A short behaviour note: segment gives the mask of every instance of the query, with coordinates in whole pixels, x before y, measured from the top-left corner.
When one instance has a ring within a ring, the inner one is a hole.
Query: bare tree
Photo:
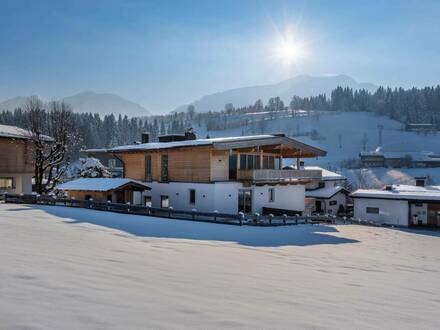
[[[78,136],[74,119],[70,106],[62,102],[54,101],[45,106],[41,100],[37,97],[31,97],[25,105],[26,116],[27,120],[27,127],[30,132],[33,145],[33,149],[35,164],[35,188],[37,193],[46,193],[52,190],[59,182],[64,172],[67,152],[70,147],[78,143]]]

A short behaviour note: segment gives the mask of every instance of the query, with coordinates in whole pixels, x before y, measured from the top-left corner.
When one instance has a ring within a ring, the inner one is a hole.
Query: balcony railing
[[[322,179],[322,170],[297,170],[291,169],[287,170],[273,169],[257,169],[253,170],[237,170],[237,180],[262,181],[290,181],[300,179]]]

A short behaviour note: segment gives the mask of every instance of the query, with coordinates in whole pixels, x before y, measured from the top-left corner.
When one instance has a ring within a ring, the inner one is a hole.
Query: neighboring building
[[[88,200],[92,199],[96,201],[110,201],[114,203],[133,203],[133,198],[134,192],[141,192],[152,189],[150,187],[141,182],[129,179],[117,178],[82,178],[61,184],[56,187],[56,190],[65,192],[68,198],[74,198],[78,200]]]
[[[109,153],[107,149],[87,149],[80,151],[80,156],[86,158],[94,158],[98,159],[101,163],[103,165],[107,168],[113,177],[117,178],[122,177],[123,167],[122,161],[118,157],[111,153]]]
[[[435,167],[440,167],[440,155],[437,155],[432,152],[384,152],[379,150],[377,151],[360,152],[360,159],[363,167],[390,167],[394,168],[407,167],[426,167],[430,168]]]
[[[349,191],[345,188],[347,179],[343,175],[315,166],[306,166],[306,170],[322,170],[322,176],[321,180],[314,180],[306,185],[306,197],[314,200],[314,210],[312,211],[319,213],[336,214],[340,211],[345,212],[347,207],[347,195],[349,195]]]
[[[30,133],[23,129],[14,126],[0,125],[0,193],[32,193],[32,178],[34,174],[34,170],[32,142],[30,139]]]
[[[436,128],[434,124],[430,123],[409,123],[405,125],[405,129],[406,131],[421,132],[435,132],[436,130]]]
[[[426,186],[390,185],[381,190],[374,189],[370,190],[359,189],[351,194],[354,202],[354,217],[375,222],[380,224],[384,224],[402,226],[440,226],[440,186]]]
[[[123,177],[145,182],[153,189],[147,192],[135,193],[134,202],[155,207],[173,207],[177,209],[188,210],[195,209],[208,212],[216,211],[230,213],[244,212],[303,213],[305,209],[305,185],[312,180],[321,180],[322,170],[283,169],[283,158],[295,158],[299,166],[301,158],[324,156],[327,152],[281,135],[265,135],[204,139],[197,139],[191,134],[187,137],[161,137],[159,141],[173,141],[168,142],[144,143],[117,147],[107,150],[122,160],[124,165]],[[144,137],[144,141],[149,139]]]

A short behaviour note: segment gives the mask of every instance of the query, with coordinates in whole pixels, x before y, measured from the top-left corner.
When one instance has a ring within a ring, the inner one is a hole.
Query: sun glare
[[[274,56],[277,60],[289,65],[296,62],[306,56],[306,49],[304,44],[300,41],[295,39],[290,33],[285,33],[287,35],[281,36],[274,48]]]

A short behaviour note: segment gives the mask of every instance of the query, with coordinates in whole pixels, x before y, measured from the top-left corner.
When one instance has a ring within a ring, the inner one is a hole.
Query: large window
[[[195,204],[196,202],[196,190],[194,189],[189,189],[189,203],[191,204]]]
[[[366,213],[371,214],[379,214],[379,208],[373,207],[366,207]]]
[[[168,155],[162,155],[161,160],[161,181],[167,182],[169,180],[168,173]]]
[[[260,156],[258,155],[251,155],[241,154],[240,157],[240,169],[260,169]]]
[[[170,206],[169,203],[169,197],[165,195],[161,195],[161,208],[168,208]]]
[[[151,155],[146,155],[145,158],[145,181],[152,181],[152,159]]]
[[[0,189],[13,189],[14,187],[14,181],[12,177],[0,177]]]

